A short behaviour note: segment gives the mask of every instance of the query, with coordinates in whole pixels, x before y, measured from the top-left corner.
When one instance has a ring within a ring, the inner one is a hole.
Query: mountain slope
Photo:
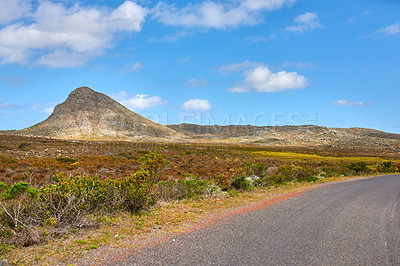
[[[160,137],[170,137],[177,132],[164,126],[155,123],[131,111],[111,98],[104,94],[96,92],[87,87],[80,87],[70,93],[66,101],[56,106],[53,112],[48,119],[29,128],[19,131],[19,133],[24,134],[55,137],[62,138],[75,138],[104,139],[115,138],[119,139],[136,138],[141,136]]]
[[[400,152],[400,135],[396,134],[388,133],[376,130],[363,128],[331,128],[320,126],[311,125],[289,126],[263,126],[241,125],[231,125],[225,126],[213,125],[204,126],[192,124],[181,124],[177,125],[168,125],[168,127],[188,136],[193,139],[213,139],[213,141],[220,141],[238,143],[251,143],[269,146],[283,145],[298,146],[322,146],[331,148],[340,147],[345,147],[349,149],[356,148],[377,149],[394,152]]]

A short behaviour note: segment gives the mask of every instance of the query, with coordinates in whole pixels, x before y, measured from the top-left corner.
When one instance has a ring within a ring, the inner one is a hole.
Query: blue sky
[[[70,92],[77,87],[86,86],[111,96],[135,112],[163,124],[187,123],[208,124],[298,125],[311,124],[333,127],[364,127],[400,133],[400,111],[398,102],[400,97],[400,3],[396,0],[340,0],[332,1],[310,0],[291,0],[159,1],[121,1],[109,0],[95,1],[51,0],[47,1],[25,0],[0,0],[0,129],[21,129],[39,122],[48,117],[55,105],[64,101]]]

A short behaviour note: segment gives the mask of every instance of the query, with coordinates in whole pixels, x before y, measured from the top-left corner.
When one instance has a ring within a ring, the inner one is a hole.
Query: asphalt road
[[[132,254],[120,265],[281,265],[400,265],[400,175],[373,178],[335,184],[309,191],[298,196],[260,210],[226,219],[212,226],[190,233],[181,235],[162,244],[146,249],[139,253]]]

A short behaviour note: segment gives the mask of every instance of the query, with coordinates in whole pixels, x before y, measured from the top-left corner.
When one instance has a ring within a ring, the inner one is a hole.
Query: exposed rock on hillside
[[[104,94],[96,92],[87,87],[81,87],[73,91],[64,102],[56,106],[50,117],[42,122],[31,127],[17,132],[20,134],[25,134],[41,136],[46,136],[62,138],[108,139],[115,139],[138,138],[147,136],[154,137],[162,137],[167,138],[177,134],[175,131],[164,126],[155,123],[131,111],[111,98]]]

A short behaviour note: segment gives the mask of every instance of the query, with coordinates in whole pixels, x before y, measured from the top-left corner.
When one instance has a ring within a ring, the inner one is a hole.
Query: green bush
[[[326,178],[327,177],[330,177],[339,176],[341,171],[340,170],[340,169],[332,167],[326,167],[321,170],[325,173]]]
[[[361,162],[354,162],[344,165],[343,167],[345,170],[352,171],[358,174],[359,173],[363,172],[367,172],[368,171],[367,164],[368,163],[364,162],[360,161]]]
[[[245,175],[241,175],[241,176],[235,178],[233,182],[232,181],[232,186],[237,189],[246,190],[253,190],[254,188],[254,187],[251,180]]]
[[[142,170],[147,172],[149,177],[156,181],[158,181],[157,175],[159,171],[166,167],[168,164],[168,160],[165,159],[163,155],[153,151],[148,151],[138,160],[142,163],[141,168]]]
[[[253,163],[249,162],[245,164],[245,169],[246,173],[248,176],[253,175],[257,176],[261,178],[265,177],[266,173],[266,172],[268,169],[268,168],[265,164],[259,163]]]
[[[32,147],[32,144],[27,142],[23,142],[19,144],[18,147],[20,149],[26,149]]]
[[[113,156],[123,157],[127,159],[136,159],[136,156],[135,155],[128,152],[124,152],[122,153],[116,154]]]
[[[232,189],[228,191],[228,196],[230,197],[234,197],[238,196],[238,191],[237,193],[236,189]]]
[[[20,198],[24,195],[26,194],[33,198],[37,195],[38,191],[39,190],[30,187],[28,183],[24,182],[15,183],[9,187],[4,183],[0,181],[0,191],[4,191],[1,197],[5,200],[15,200]]]
[[[283,165],[285,166],[280,166],[277,171],[276,174],[271,177],[271,181],[274,183],[281,184],[281,183],[294,181],[296,178],[296,174],[299,167],[291,165]]]
[[[228,190],[231,186],[231,182],[228,177],[227,177],[222,174],[217,174],[214,179],[214,181],[216,184],[218,186],[224,191]]]
[[[377,166],[378,171],[384,173],[392,173],[396,172],[396,168],[392,161],[386,161],[388,162],[383,162],[383,163]]]
[[[199,180],[197,176],[195,176],[191,175],[189,179],[185,179],[169,181],[162,181],[157,184],[157,194],[160,199],[165,201],[174,200],[180,200],[185,198],[189,198],[198,197],[206,194],[209,186],[209,181],[205,180]]]
[[[1,215],[3,221],[11,227],[17,228],[19,226],[26,226],[25,224],[24,217],[25,211],[29,210],[29,206],[32,201],[38,196],[39,191],[36,189],[30,187],[28,183],[24,182],[20,182],[9,186],[2,182],[0,182],[0,205],[2,209],[3,213]]]
[[[114,213],[118,211],[128,211],[136,213],[152,205],[156,202],[156,198],[153,192],[154,188],[153,182],[147,178],[147,172],[139,171],[124,178],[116,180],[106,179],[100,179],[96,176],[88,176],[86,175],[60,179],[57,184],[50,184],[39,189],[31,188],[28,183],[21,182],[8,186],[4,183],[0,183],[1,229],[3,235],[11,229],[15,231],[13,239],[8,240],[9,244],[14,244],[19,241],[23,241],[23,239],[18,240],[16,236],[21,233],[28,234],[36,227],[44,227],[50,232],[56,233],[69,228],[79,228],[89,226],[94,224],[94,220],[89,217],[94,217],[100,214]],[[25,242],[20,245],[29,245],[35,242]]]
[[[209,185],[207,188],[207,194],[211,195],[211,196],[222,192],[222,191],[221,187],[214,185]]]
[[[49,185],[41,190],[43,204],[51,208],[44,211],[51,213],[56,213],[55,206],[77,206],[76,210],[80,213],[92,213],[99,212],[112,213],[120,210],[124,210],[133,212],[137,212],[144,208],[148,207],[155,203],[155,197],[152,192],[153,188],[153,183],[147,177],[147,172],[139,171],[121,179],[100,179],[96,176],[89,176],[85,175],[61,179],[57,185]],[[55,220],[60,220],[60,216]]]
[[[270,180],[274,183],[279,184],[287,182],[297,181],[304,182],[304,181],[309,182],[318,180],[318,171],[314,169],[293,165],[284,165],[279,167],[275,175],[272,176]]]
[[[168,162],[162,155],[154,152],[148,152],[141,159],[142,165],[138,171],[123,178],[115,179],[101,179],[96,176],[81,175],[70,177],[59,175],[52,179],[52,183],[45,185],[38,189],[31,187],[28,183],[22,182],[16,183],[10,186],[0,181],[0,229],[2,244],[19,245],[31,245],[38,242],[37,228],[45,228],[45,233],[42,237],[63,232],[70,228],[80,228],[93,225],[98,216],[104,214],[112,214],[122,210],[136,213],[151,206],[156,203],[155,186],[155,178],[159,170],[166,166]],[[205,193],[208,186],[208,181],[201,181],[196,178],[178,181],[183,194],[189,197]],[[60,157],[55,160],[64,163],[75,163],[75,159]]]
[[[319,180],[318,174],[319,176],[319,171],[315,169],[307,167],[300,167],[297,172],[296,175],[296,181],[305,182],[310,182],[314,181]]]
[[[148,177],[147,172],[143,171],[139,171],[122,180],[122,182],[117,186],[121,189],[122,195],[122,208],[135,213],[143,209],[151,206],[156,203],[156,195],[152,192],[154,186],[152,181]]]
[[[67,157],[60,157],[56,158],[56,160],[57,162],[71,164],[77,162],[77,161],[78,160]]]

